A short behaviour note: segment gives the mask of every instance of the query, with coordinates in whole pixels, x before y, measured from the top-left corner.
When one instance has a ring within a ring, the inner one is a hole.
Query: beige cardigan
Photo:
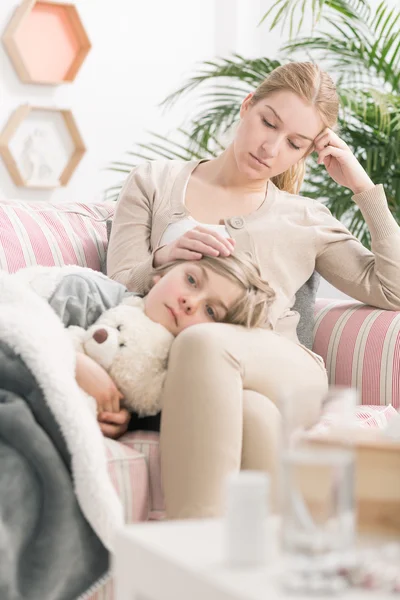
[[[239,215],[225,220],[225,225],[236,244],[237,251],[245,252],[257,262],[264,277],[278,294],[271,310],[270,319],[275,330],[297,342],[296,327],[300,316],[291,310],[297,290],[306,282],[315,269],[339,290],[360,301],[384,309],[400,310],[400,229],[389,210],[382,185],[352,197],[360,208],[371,233],[372,252],[366,249],[330,212],[322,203],[302,196],[294,195],[281,191],[269,181],[267,197],[259,209],[244,217]],[[153,255],[167,226],[189,214],[183,202],[189,177],[200,161],[173,161],[161,160],[144,163],[131,172],[122,190],[116,207],[107,259],[107,270],[110,277],[124,284],[131,290],[143,294],[148,290],[151,279]]]

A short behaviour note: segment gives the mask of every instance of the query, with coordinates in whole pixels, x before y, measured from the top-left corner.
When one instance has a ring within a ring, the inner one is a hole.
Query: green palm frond
[[[396,106],[395,98],[390,96],[386,98],[382,93],[353,90],[341,90],[341,108],[339,118],[339,135],[353,150],[356,157],[367,171],[374,182],[384,184],[390,208],[396,219],[400,222],[400,131],[394,131],[393,123]],[[337,218],[344,220],[351,231],[369,248],[370,236],[361,212],[351,199],[351,192],[335,183],[323,169],[311,158],[305,183],[302,191],[313,198],[323,200]],[[384,105],[379,109],[376,102],[380,98]],[[386,116],[382,124],[382,115]]]
[[[339,73],[341,83],[348,85],[363,85],[367,82],[377,84],[393,92],[398,92],[400,80],[400,12],[383,1],[375,13],[371,13],[368,19],[349,19],[341,14],[337,15],[336,20],[330,20],[328,30],[319,29],[312,36],[298,37],[282,46],[282,58],[292,57],[294,53],[304,50],[313,54],[314,60],[330,65],[331,71]]]
[[[236,91],[241,91],[245,94],[250,90],[254,89],[265,77],[270,72],[281,64],[277,61],[266,58],[247,59],[238,54],[234,54],[231,58],[218,58],[213,61],[206,61],[197,69],[197,73],[176,91],[168,96],[161,105],[167,108],[176,102],[179,98],[195,89],[208,83],[215,85],[216,80],[227,78],[243,85],[234,87]]]
[[[371,120],[375,123],[378,130],[388,134],[395,129],[397,118],[400,113],[400,97],[392,94],[383,92],[377,89],[371,87],[365,90],[359,89],[350,89],[343,86],[338,91],[344,115],[344,119],[351,119],[354,114],[364,122],[370,122]]]
[[[265,13],[260,22],[260,25],[266,20],[271,18],[270,31],[274,30],[280,23],[282,31],[289,28],[289,38],[292,39],[294,35],[298,35],[304,24],[304,16],[311,13],[311,28],[313,29],[320,22],[323,17],[329,19],[332,12],[342,15],[346,19],[354,20],[365,19],[369,17],[371,11],[367,0],[276,0],[270,9]]]
[[[231,103],[230,105],[217,104],[199,116],[192,124],[191,139],[195,146],[199,145],[203,147],[208,147],[210,140],[215,139],[222,140],[224,135],[228,132],[231,126],[237,121],[240,107],[240,103]],[[220,141],[220,146],[224,145]]]
[[[133,168],[143,161],[149,161],[164,158],[170,160],[188,160],[215,157],[220,150],[220,145],[218,141],[210,135],[207,146],[194,142],[188,132],[179,128],[177,132],[182,140],[178,141],[155,133],[149,132],[151,140],[147,143],[140,143],[136,144],[133,150],[126,152],[127,159],[123,162],[115,161],[110,164],[109,170],[114,172],[123,173],[127,176]],[[105,190],[105,201],[116,201],[123,186],[124,180],[119,183]]]

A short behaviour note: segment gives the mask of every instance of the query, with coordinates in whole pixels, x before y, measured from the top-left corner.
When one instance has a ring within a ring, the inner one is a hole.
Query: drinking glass
[[[332,387],[323,401],[321,418],[317,426],[307,429],[301,426],[298,406],[299,398],[283,397],[281,405],[283,433],[282,438],[281,471],[281,536],[282,548],[286,561],[284,582],[286,588],[301,592],[337,592],[343,587],[344,581],[337,572],[339,563],[343,558],[344,553],[351,554],[355,536],[354,480],[354,456],[351,441],[354,425],[356,394],[353,389]]]

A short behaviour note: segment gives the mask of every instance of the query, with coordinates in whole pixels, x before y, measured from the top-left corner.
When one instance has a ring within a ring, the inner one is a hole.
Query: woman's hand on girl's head
[[[327,127],[315,140],[315,149],[318,154],[318,164],[324,164],[326,169],[333,180],[339,184],[352,190],[353,194],[360,193],[375,186],[366,172],[345,142],[334,132]]]
[[[170,243],[156,251],[154,257],[154,266],[157,267],[178,260],[189,260],[187,261],[199,260],[204,256],[229,256],[234,252],[235,240],[232,238],[226,238],[220,234],[203,226],[197,226]]]

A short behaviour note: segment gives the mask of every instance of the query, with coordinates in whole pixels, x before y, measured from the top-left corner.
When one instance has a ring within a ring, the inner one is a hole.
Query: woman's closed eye
[[[295,145],[292,141],[288,140],[289,143],[292,148],[296,150],[300,150],[300,147]]]
[[[263,117],[262,116],[262,121],[264,125],[270,128],[275,129],[276,129],[276,127],[268,121]]]
[[[263,124],[267,127],[272,129],[276,129],[276,126],[275,126],[263,117],[262,120]],[[290,140],[288,138],[288,142],[291,147],[296,150],[300,150],[300,147],[296,145]]]

